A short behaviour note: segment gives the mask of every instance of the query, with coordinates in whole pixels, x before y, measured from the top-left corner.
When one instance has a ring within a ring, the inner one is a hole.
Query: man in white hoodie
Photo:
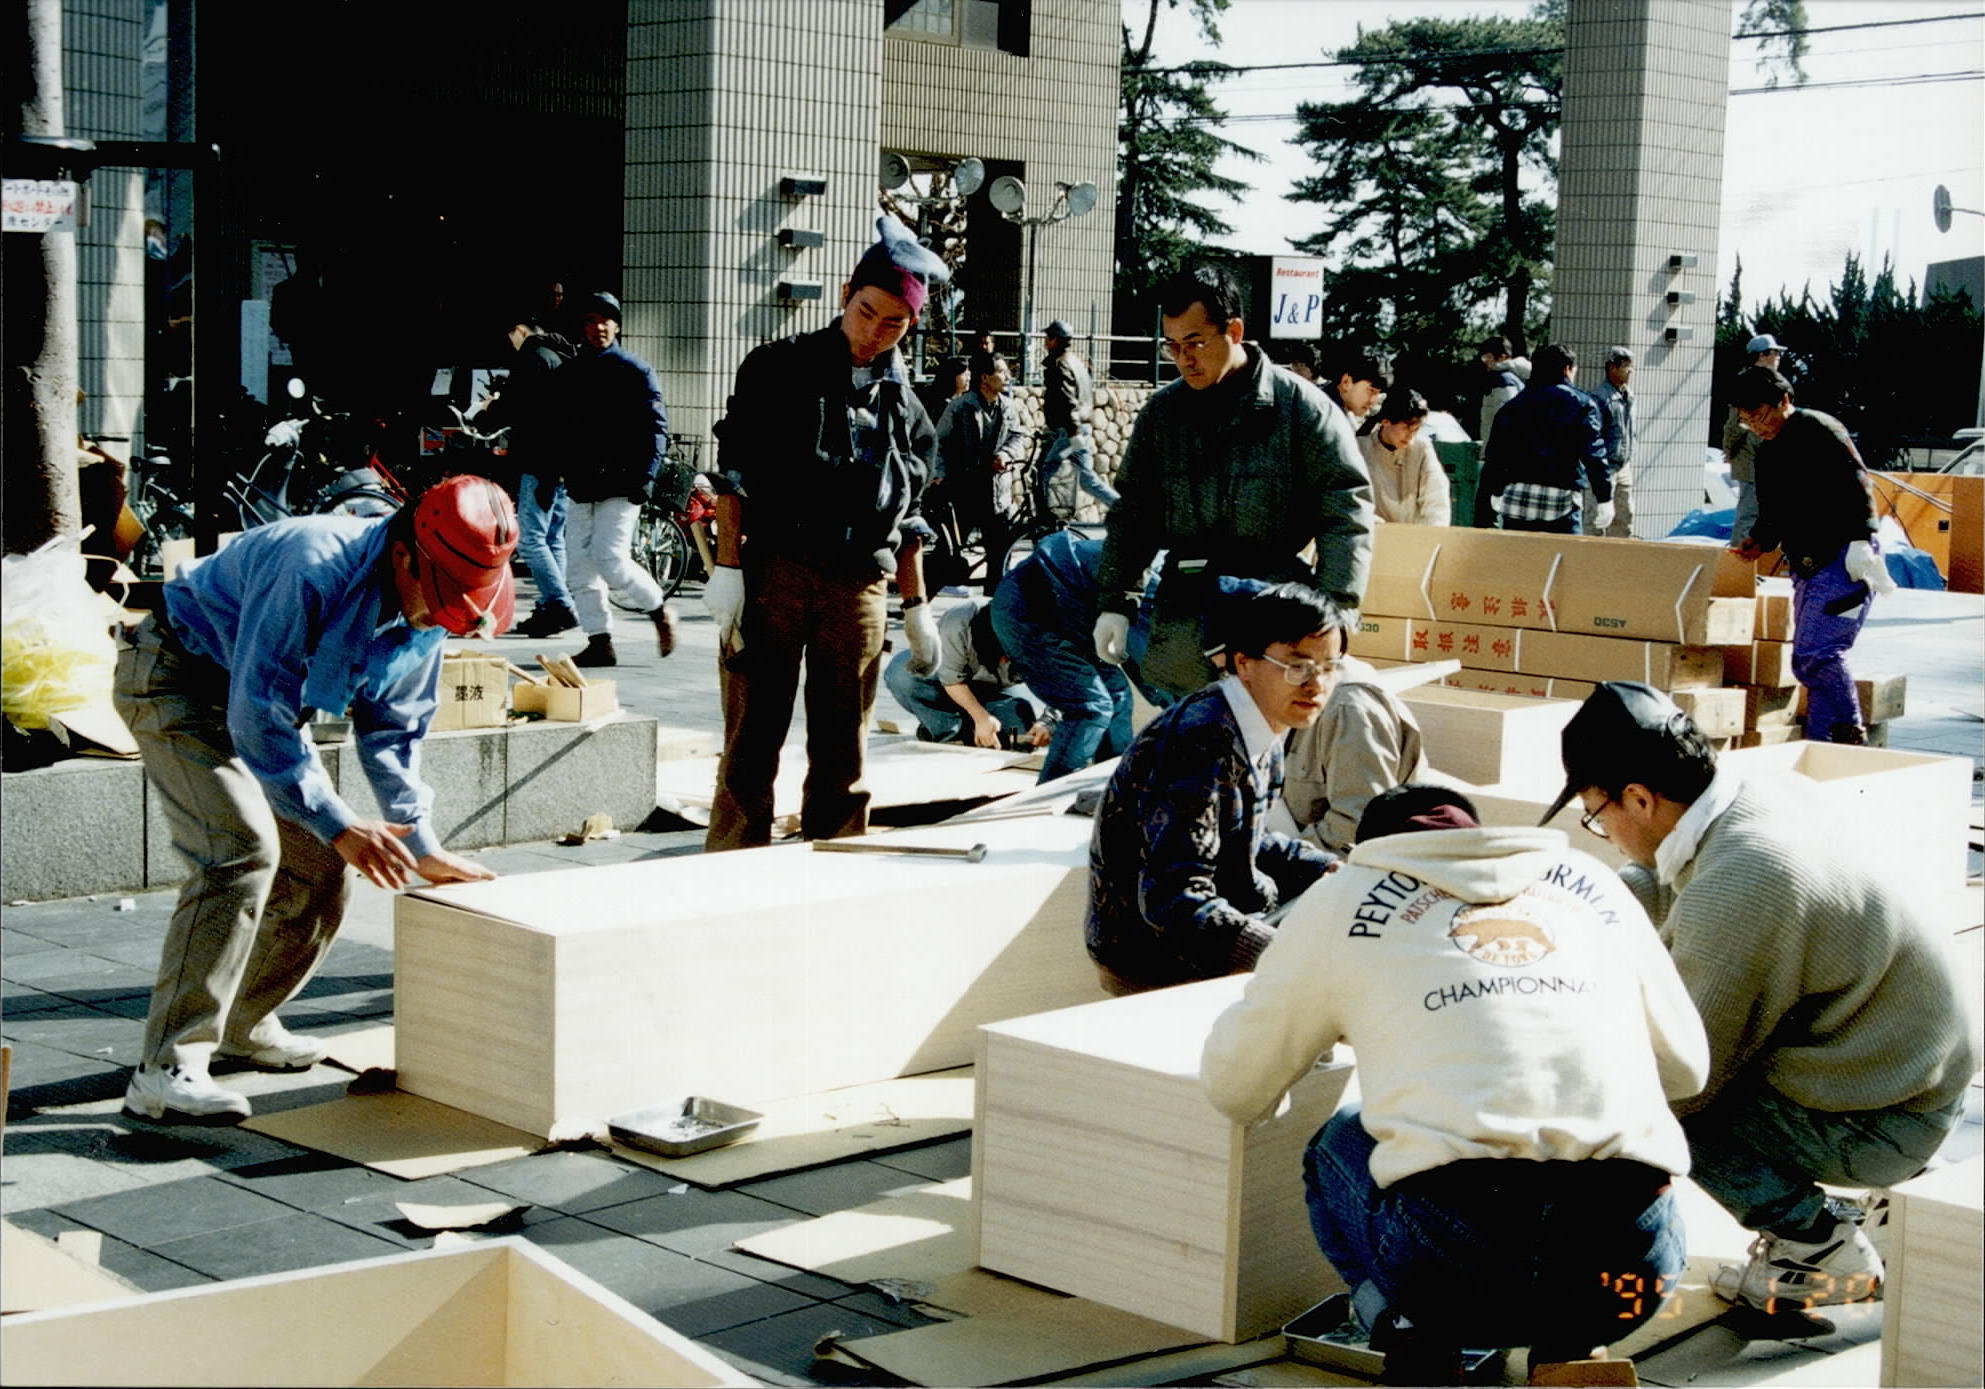
[[[1341,1040],[1355,1047],[1364,1106],[1341,1109],[1313,1139],[1304,1165],[1313,1227],[1324,1254],[1354,1291],[1353,1304],[1394,1382],[1457,1383],[1461,1346],[1532,1346],[1532,1361],[1579,1359],[1652,1317],[1687,1261],[1670,1178],[1688,1170],[1688,1144],[1667,1102],[1696,1091],[1707,1076],[1708,1044],[1684,986],[1642,910],[1617,875],[1549,829],[1479,827],[1465,797],[1447,788],[1409,785],[1373,799],[1348,862],[1294,904],[1240,1000],[1218,1020],[1203,1052],[1202,1081],[1215,1106],[1242,1123],[1269,1113],[1289,1086]]]

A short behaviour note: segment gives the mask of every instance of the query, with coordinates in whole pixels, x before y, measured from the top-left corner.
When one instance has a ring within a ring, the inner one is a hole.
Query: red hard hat
[[[445,479],[422,495],[414,510],[414,544],[421,558],[420,583],[432,621],[455,635],[499,635],[514,621],[514,591],[509,564],[520,534],[514,508],[504,489],[481,477],[461,475]]]

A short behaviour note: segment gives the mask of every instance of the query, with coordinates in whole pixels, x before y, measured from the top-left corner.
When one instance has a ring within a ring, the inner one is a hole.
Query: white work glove
[[[1872,594],[1879,595],[1893,591],[1897,586],[1887,570],[1886,564],[1867,540],[1849,543],[1844,558],[1844,567],[1851,578],[1867,583]]]
[[[912,673],[921,676],[931,676],[936,670],[940,656],[937,620],[927,602],[903,613],[903,625],[912,655],[910,669]]]
[[[1107,612],[1099,615],[1094,627],[1093,638],[1098,659],[1112,666],[1121,666],[1127,658],[1129,619],[1125,614]]]
[[[1616,518],[1616,510],[1615,503],[1610,500],[1596,503],[1592,519],[1594,530],[1602,533],[1613,524]]]
[[[718,565],[714,567],[704,587],[703,602],[718,629],[718,641],[720,653],[729,646],[740,622],[746,600],[745,587],[741,569],[733,566]]]

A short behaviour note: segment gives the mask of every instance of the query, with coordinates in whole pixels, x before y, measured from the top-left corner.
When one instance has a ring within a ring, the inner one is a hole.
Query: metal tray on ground
[[[1384,1373],[1385,1361],[1383,1353],[1374,1351],[1353,1316],[1351,1294],[1341,1293],[1326,1299],[1286,1324],[1283,1329],[1289,1355],[1296,1360],[1376,1379]],[[1501,1350],[1462,1350],[1465,1383],[1494,1382],[1481,1378],[1501,1363]]]
[[[755,1130],[763,1117],[761,1113],[700,1096],[689,1096],[610,1117],[607,1124],[612,1138],[622,1144],[671,1157],[684,1157],[736,1142]]]

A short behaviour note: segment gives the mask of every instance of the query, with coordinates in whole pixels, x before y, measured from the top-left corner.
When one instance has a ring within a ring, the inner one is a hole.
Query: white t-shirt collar
[[[1688,809],[1656,850],[1656,871],[1661,883],[1672,885],[1695,856],[1702,836],[1710,826],[1733,802],[1742,787],[1742,775],[1719,767],[1705,790]]]

